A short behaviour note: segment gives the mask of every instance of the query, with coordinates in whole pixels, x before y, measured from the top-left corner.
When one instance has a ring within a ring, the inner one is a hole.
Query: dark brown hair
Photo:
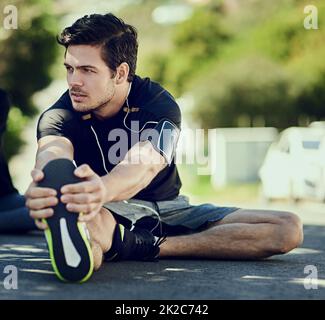
[[[119,65],[124,62],[128,64],[130,69],[128,79],[131,83],[135,74],[136,67],[138,46],[136,29],[132,26],[125,23],[122,19],[118,18],[112,14],[109,13],[104,15],[98,14],[86,15],[73,23],[72,26],[65,28],[57,38],[58,43],[62,45],[67,49],[69,45],[87,45],[102,46],[102,58],[115,75],[116,70]]]

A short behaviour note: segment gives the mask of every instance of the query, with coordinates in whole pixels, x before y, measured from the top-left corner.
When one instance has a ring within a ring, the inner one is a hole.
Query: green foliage
[[[147,61],[146,60],[147,68],[151,71],[149,71],[152,78],[159,83],[164,83],[165,81],[164,77],[166,73],[166,69],[168,62],[168,57],[166,54],[160,53],[155,53],[150,55]]]
[[[211,182],[210,176],[206,175],[200,175],[196,174],[198,169],[197,165],[179,164],[178,168],[181,179],[183,183],[182,189],[182,193],[189,196],[192,204],[202,204],[202,202],[211,203],[220,203],[232,205],[247,203],[255,201],[258,199],[260,186],[258,183],[234,184],[230,184],[226,186],[213,189]]]
[[[19,108],[13,107],[10,111],[7,124],[7,129],[4,136],[4,142],[5,140],[4,149],[5,153],[8,159],[15,155],[19,149],[23,146],[23,142],[21,138],[21,133],[28,121],[28,117],[24,116]]]
[[[297,106],[299,113],[306,116],[311,115],[316,119],[320,120],[321,119],[325,119],[325,109],[324,105],[325,101],[325,70],[314,80],[315,82],[308,83],[297,95],[296,100]]]
[[[188,92],[192,93],[197,102],[192,115],[206,128],[222,126],[261,125],[274,126],[281,129],[298,123],[301,115],[314,119],[324,118],[325,90],[325,30],[324,26],[325,16],[325,2],[316,0],[311,3],[304,0],[292,0],[256,1],[242,0],[237,2],[238,7],[234,9],[227,6],[227,2],[217,10],[213,10],[208,6],[198,11],[191,19],[180,25],[175,29],[174,49],[169,55],[165,54],[161,57],[163,68],[155,68],[155,77],[163,80],[166,87],[178,96]],[[304,6],[314,4],[318,10],[319,30],[306,30],[303,25],[305,17]]]
[[[210,73],[205,79],[199,79],[195,86],[194,93],[199,107],[194,109],[194,117],[201,122],[202,126],[207,128],[212,127],[233,127],[238,126],[243,119],[248,119],[244,125],[252,126],[258,119],[263,118],[266,126],[274,126],[281,127],[291,119],[293,113],[289,88],[290,86],[288,78],[284,70],[275,63],[265,58],[258,56],[252,56],[243,58],[230,65],[227,64]]]
[[[200,61],[215,56],[218,51],[220,43],[228,39],[229,37],[227,33],[224,29],[221,23],[221,15],[218,9],[202,9],[195,12],[190,20],[188,20],[181,24],[178,28],[175,35],[174,42],[178,50],[184,53],[191,58],[192,61],[196,60]]]
[[[162,54],[155,54],[148,61],[148,69],[151,77],[157,81],[158,80],[176,95],[181,95],[186,88],[187,81],[190,77],[194,77],[207,62],[214,59],[219,53],[221,45],[228,41],[230,36],[229,31],[223,26],[221,14],[218,7],[205,7],[198,10],[194,13],[191,19],[182,23],[176,27],[173,37],[174,47],[170,52]]]
[[[49,7],[49,1],[43,1],[29,0],[22,3],[17,2],[19,17],[19,26],[17,30],[12,30],[6,39],[1,42],[1,49],[0,53],[1,57],[0,65],[1,81],[0,85],[5,89],[9,91],[13,100],[13,104],[18,106],[22,110],[23,114],[30,116],[36,113],[35,107],[32,102],[32,94],[47,86],[51,82],[50,70],[51,66],[57,54],[57,47],[55,39],[55,18],[48,13]],[[35,9],[31,13],[31,8]],[[26,13],[27,17],[23,17]]]
[[[26,119],[22,116],[30,117],[34,116],[37,112],[32,99],[34,93],[48,86],[51,81],[51,76],[52,66],[57,56],[57,46],[55,36],[57,32],[56,19],[51,13],[51,0],[17,0],[10,3],[17,6],[18,10],[18,29],[6,30],[0,34],[0,86],[8,92],[12,98],[13,105],[22,111],[18,119]],[[12,119],[7,126],[9,131],[6,141],[8,147],[8,157],[18,152],[20,147],[24,143],[20,137],[21,131],[18,129],[22,122],[17,123]],[[12,112],[17,116],[17,111]]]

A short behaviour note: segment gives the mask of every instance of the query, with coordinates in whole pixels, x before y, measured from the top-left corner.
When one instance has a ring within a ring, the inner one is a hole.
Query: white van
[[[317,152],[318,156],[313,159],[307,168],[305,175],[305,180],[307,192],[308,197],[325,203],[325,136],[321,142],[319,148]]]
[[[296,200],[310,198],[316,198],[311,191],[309,179],[315,176],[315,163],[320,163],[320,148],[322,139],[325,137],[325,128],[316,128],[292,127],[285,130],[279,135],[279,139],[271,145],[264,160],[263,164],[259,170],[259,174],[262,184],[262,193],[265,199],[290,198]]]

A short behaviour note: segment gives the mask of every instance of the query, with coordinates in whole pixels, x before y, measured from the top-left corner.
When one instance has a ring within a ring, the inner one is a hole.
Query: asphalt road
[[[304,229],[305,239],[302,247],[294,250],[287,255],[275,256],[264,261],[244,261],[238,262],[228,261],[176,260],[164,260],[154,263],[127,262],[107,263],[85,284],[69,284],[61,283],[55,276],[52,270],[43,234],[36,232],[25,235],[0,235],[0,299],[176,299],[325,299],[325,209],[324,205],[304,204],[297,208],[291,208],[301,216],[305,224]],[[18,289],[5,289],[4,282],[8,274],[4,273],[7,265],[13,265],[18,268]],[[310,284],[304,271],[307,265],[315,266],[317,270],[317,289],[306,289],[304,284]]]

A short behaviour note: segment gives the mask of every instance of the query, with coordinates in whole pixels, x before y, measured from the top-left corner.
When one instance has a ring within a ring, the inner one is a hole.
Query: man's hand
[[[87,222],[94,218],[98,213],[105,202],[106,196],[106,189],[104,184],[101,178],[91,169],[89,165],[85,164],[77,168],[74,172],[76,176],[85,180],[85,181],[78,183],[66,185],[61,188],[61,201],[66,204],[67,210],[73,212],[81,212],[84,214],[79,216],[79,221]]]
[[[37,183],[44,178],[44,173],[38,169],[33,169],[31,174],[33,181],[29,186],[25,194],[26,201],[26,205],[30,212],[30,216],[35,219],[35,223],[38,228],[43,230],[47,229],[47,225],[41,221],[41,219],[51,217],[54,212],[51,207],[57,205],[58,201],[56,194],[56,190],[49,188],[37,187]]]

